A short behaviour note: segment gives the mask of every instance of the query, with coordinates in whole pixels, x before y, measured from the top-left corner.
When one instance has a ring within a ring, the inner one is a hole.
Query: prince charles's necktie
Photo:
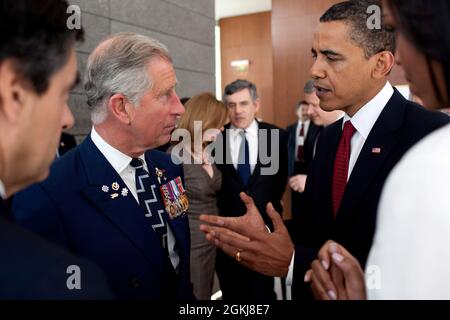
[[[153,229],[157,234],[164,249],[168,249],[167,242],[167,227],[164,218],[164,208],[157,196],[158,189],[149,174],[144,168],[142,160],[140,159],[133,158],[130,165],[135,168],[136,189],[140,206],[149,220]]]

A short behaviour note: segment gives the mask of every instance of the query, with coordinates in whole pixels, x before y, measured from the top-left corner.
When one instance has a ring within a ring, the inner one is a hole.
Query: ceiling
[[[215,0],[215,16],[216,20],[227,17],[231,17],[254,13],[267,11],[271,11],[272,7],[272,0]]]

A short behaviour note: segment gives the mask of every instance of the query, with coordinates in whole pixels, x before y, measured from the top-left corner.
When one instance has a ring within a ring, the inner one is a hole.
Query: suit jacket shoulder
[[[2,271],[0,275],[0,299],[113,299],[103,274],[95,265],[81,258],[71,255],[55,245],[48,242],[12,223],[0,218],[0,255],[2,262]],[[81,289],[69,290],[67,285],[70,274],[67,269],[71,266],[80,268],[80,279]]]
[[[441,112],[429,110],[418,104],[410,101],[406,101],[405,116],[405,123],[411,131],[417,130],[421,135],[422,133],[426,134],[430,132],[430,127],[435,129],[449,123],[450,117],[447,115]]]
[[[288,132],[292,132],[290,131],[296,132],[294,131],[297,127],[298,123],[295,123],[290,125],[286,128],[287,133]]]
[[[166,153],[156,149],[152,149],[154,150],[147,151],[146,154],[146,155],[158,164],[164,164],[164,166],[173,165],[171,166],[178,167],[178,165],[173,164],[173,163],[170,155]]]
[[[287,136],[288,132],[284,129],[277,126],[276,125],[264,122],[259,122],[258,120],[258,129],[262,129],[271,130],[276,129],[280,130],[280,136],[287,139]],[[231,127],[231,126],[232,125],[228,124],[224,126],[225,130],[232,128]]]
[[[287,132],[286,130],[277,126],[276,125],[264,122],[259,122],[258,121],[259,129],[267,129],[269,130],[276,129],[280,130],[283,134],[286,134]]]

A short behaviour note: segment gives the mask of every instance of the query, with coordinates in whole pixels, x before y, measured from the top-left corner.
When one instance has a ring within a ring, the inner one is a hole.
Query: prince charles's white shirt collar
[[[91,138],[94,144],[105,157],[107,160],[119,175],[127,168],[130,163],[132,159],[131,157],[125,154],[113,147],[104,140],[96,131],[94,127],[92,127],[91,134]],[[144,162],[144,168],[148,171],[146,163],[144,153],[139,158]]]

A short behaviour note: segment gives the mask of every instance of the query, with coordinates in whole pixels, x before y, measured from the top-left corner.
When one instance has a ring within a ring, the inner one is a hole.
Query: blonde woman
[[[224,104],[216,99],[212,93],[202,93],[191,98],[186,104],[186,111],[180,120],[178,128],[187,130],[190,134],[191,141],[183,141],[184,147],[183,152],[187,152],[190,156],[190,161],[183,163],[186,190],[189,200],[189,208],[188,212],[191,234],[191,257],[190,261],[191,273],[191,279],[194,289],[194,294],[198,300],[209,300],[211,296],[214,276],[216,253],[216,248],[205,239],[204,235],[199,229],[200,224],[199,217],[202,213],[218,215],[217,200],[216,196],[221,187],[222,180],[221,173],[205,152],[205,148],[223,128],[228,120],[228,111]],[[203,144],[194,147],[194,137]],[[170,147],[168,152],[172,151],[174,147]],[[217,129],[214,135],[214,130],[209,129]],[[202,137],[200,141],[198,137]]]

